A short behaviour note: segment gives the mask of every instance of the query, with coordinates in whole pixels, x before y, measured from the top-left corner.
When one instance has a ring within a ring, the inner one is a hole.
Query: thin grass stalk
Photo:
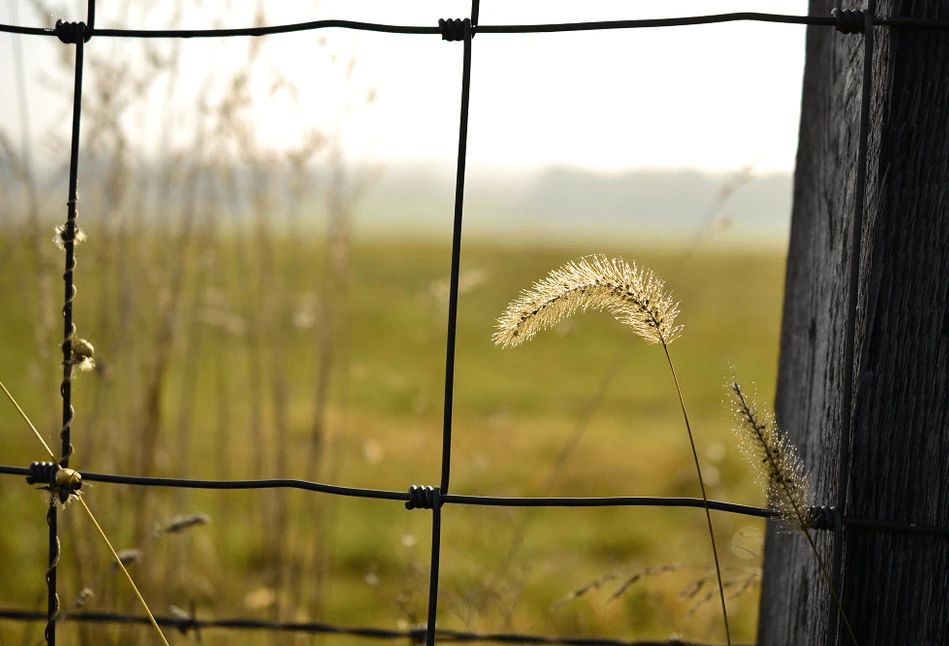
[[[691,449],[701,490],[711,543],[719,591],[727,642],[730,646],[731,643],[723,581],[717,547],[713,528],[705,485],[686,407],[680,385],[667,343],[663,340],[661,343],[671,371],[688,435]]]
[[[247,373],[248,386],[245,395],[249,410],[247,420],[254,450],[251,455],[250,472],[255,479],[265,477],[268,452],[264,431],[264,396],[265,392],[263,370],[264,359],[262,315],[260,311],[259,260],[256,256],[256,237],[252,230],[238,242],[238,252],[244,268],[244,283],[240,286],[243,311],[247,324],[247,340],[244,346],[248,356]],[[232,170],[228,176],[231,191],[237,192],[238,184]],[[222,465],[222,477],[230,477],[229,466]],[[225,442],[229,442],[229,434],[223,438]]]
[[[43,235],[39,192],[34,171],[30,121],[31,111],[29,107],[24,59],[21,38],[16,36],[12,39],[14,58],[22,137],[22,153],[14,157],[12,144],[9,148],[8,155],[27,191],[30,232],[30,240],[33,251],[34,276],[38,295],[34,336],[40,365],[49,365],[51,357],[51,340],[55,323],[52,313],[52,277],[47,269],[45,239]],[[13,23],[19,23],[17,3],[8,3]],[[48,383],[39,384],[42,392],[52,392],[52,382],[49,378],[39,377]],[[44,370],[40,375],[47,375]]]
[[[187,313],[187,323],[184,327],[182,353],[184,357],[182,369],[180,395],[176,436],[169,451],[174,451],[173,463],[177,468],[179,477],[187,477],[191,473],[192,463],[191,456],[194,448],[190,439],[194,424],[194,402],[198,391],[199,377],[202,367],[202,349],[206,344],[206,336],[199,312],[202,290],[207,284],[200,278],[210,272],[198,271],[193,277],[187,307],[183,308]],[[168,558],[165,569],[164,591],[167,599],[173,599],[175,590],[184,579],[187,568],[184,557],[184,547],[177,542],[168,546]],[[193,252],[199,256],[197,263],[203,263],[202,256],[212,247],[215,232],[214,209],[208,211],[206,227],[199,238],[198,249]],[[176,511],[183,509],[188,495],[185,489],[180,488],[175,491],[173,507]],[[206,194],[211,192],[205,187]]]
[[[182,210],[183,230],[178,234],[172,255],[182,260],[174,264],[162,295],[162,304],[154,347],[152,371],[145,395],[145,407],[139,445],[140,473],[144,476],[154,475],[159,439],[163,424],[163,404],[166,388],[166,380],[177,335],[176,320],[180,311],[186,277],[193,272],[191,248],[192,244],[197,200],[197,161],[186,184],[186,194]],[[137,488],[134,494],[137,519],[134,542],[140,543],[146,539],[149,529],[149,519],[153,516],[145,488]]]
[[[281,244],[282,277],[283,290],[270,292],[275,301],[272,310],[280,313],[275,322],[274,337],[284,342],[274,347],[274,370],[273,381],[275,417],[279,446],[276,462],[278,474],[285,474],[292,468],[288,437],[291,421],[288,404],[292,399],[292,384],[288,383],[290,346],[294,337],[290,326],[292,302],[288,295],[308,291],[310,268],[301,236],[291,236]],[[304,596],[298,595],[294,582],[299,578],[298,571],[306,567],[298,565],[297,557],[303,545],[300,528],[292,528],[290,520],[295,509],[307,514],[308,508],[313,510],[312,517],[322,516],[323,508],[331,503],[327,499],[298,502],[289,497],[283,497],[274,521],[278,536],[274,567],[276,578],[273,586],[279,597],[285,590],[287,599],[298,599],[298,606],[308,606]],[[281,160],[286,162],[290,174],[286,186],[286,231],[302,231],[306,225],[303,220],[305,199],[312,190],[312,177],[308,163],[323,146],[323,136],[312,134],[303,139],[300,148],[290,152]],[[328,533],[325,524],[316,533],[324,543]],[[293,326],[303,328],[309,327],[293,318]],[[297,643],[300,639],[297,635],[282,643]],[[282,195],[283,191],[270,191]],[[308,462],[312,456],[306,456]]]
[[[330,142],[329,152],[331,177],[327,187],[328,215],[326,247],[317,321],[318,328],[316,389],[311,430],[311,450],[306,469],[308,479],[315,480],[328,469],[332,469],[339,456],[332,449],[329,415],[330,395],[337,379],[344,371],[340,370],[340,359],[343,354],[342,317],[348,306],[348,279],[352,233],[352,209],[345,196],[348,186],[339,133]],[[301,585],[309,583],[315,615],[320,617],[329,566],[330,507],[334,502],[324,499],[310,498],[310,512],[315,522],[314,530],[320,538],[313,547],[308,565],[312,570],[310,580],[301,580]]]
[[[268,226],[271,207],[270,199],[274,192],[266,160],[258,158],[252,162],[256,165],[253,198],[259,265],[259,286],[258,297],[262,306],[261,328],[268,343],[271,367],[270,382],[272,420],[274,435],[274,472],[277,477],[288,477],[288,430],[288,396],[286,347],[287,331],[284,327],[286,306],[285,289],[279,289],[276,244]],[[277,596],[270,609],[271,621],[279,621],[283,614],[283,605],[288,597],[284,595],[286,547],[289,521],[288,503],[285,491],[275,490],[271,493],[267,513],[267,524],[274,528],[276,539],[271,541],[268,551],[269,584]],[[284,645],[292,638],[282,635],[277,641]]]

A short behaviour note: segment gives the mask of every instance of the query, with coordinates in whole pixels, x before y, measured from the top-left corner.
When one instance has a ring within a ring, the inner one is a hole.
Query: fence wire
[[[438,26],[393,25],[343,20],[323,20],[281,25],[227,29],[173,30],[103,29],[95,28],[95,0],[88,0],[86,23],[58,21],[53,29],[0,24],[0,32],[54,38],[75,46],[75,73],[66,224],[61,233],[65,249],[64,298],[63,377],[60,388],[63,406],[61,467],[65,468],[72,453],[71,425],[75,412],[71,403],[71,378],[75,357],[72,305],[77,291],[74,284],[79,152],[84,44],[94,37],[135,38],[204,38],[253,37],[334,28],[395,34],[439,36],[444,40],[464,43],[449,294],[440,487],[413,486],[407,492],[354,488],[293,479],[239,480],[206,480],[148,477],[82,472],[83,480],[134,486],[233,490],[291,488],[332,495],[401,501],[407,509],[432,509],[431,564],[427,623],[407,630],[390,630],[366,627],[347,627],[324,623],[283,623],[239,618],[211,620],[198,619],[194,613],[156,618],[159,624],[173,627],[186,634],[209,628],[309,632],[388,640],[399,639],[431,646],[437,641],[620,646],[701,645],[674,639],[660,642],[512,634],[484,634],[443,630],[436,627],[442,507],[447,504],[518,507],[584,507],[625,506],[704,507],[703,499],[676,497],[502,497],[449,494],[455,348],[464,201],[466,155],[473,37],[477,34],[518,34],[670,27],[749,21],[831,27],[843,34],[863,34],[865,46],[854,222],[863,219],[870,92],[872,79],[873,27],[902,28],[949,31],[949,21],[875,16],[875,0],[869,0],[867,11],[834,9],[831,16],[803,16],[748,12],[656,19],[508,25],[478,25],[479,0],[472,0],[470,18],[439,20]],[[897,523],[846,516],[843,498],[833,507],[822,506],[811,508],[815,528],[834,532],[834,580],[839,587],[842,527],[949,536],[949,528]],[[54,646],[59,603],[56,586],[56,571],[60,553],[55,499],[46,513],[49,527],[48,612],[0,608],[0,619],[46,622],[46,643]],[[148,624],[147,617],[116,613],[84,612],[67,616],[70,621],[105,623]],[[852,372],[858,262],[851,262],[846,364]],[[778,515],[771,509],[708,500],[709,509],[769,519]],[[52,464],[35,463],[29,468],[0,465],[0,475],[26,476],[33,483],[38,472],[51,471]],[[853,226],[852,258],[860,259],[860,225]],[[828,643],[833,643],[838,621],[835,608],[829,619]],[[845,428],[840,450],[847,451],[850,415],[844,414]],[[849,398],[851,388],[844,387],[844,395]],[[840,464],[846,467],[845,453]]]

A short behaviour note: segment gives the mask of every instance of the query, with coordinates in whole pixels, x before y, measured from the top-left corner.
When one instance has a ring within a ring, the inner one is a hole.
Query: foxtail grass
[[[506,348],[518,345],[529,340],[539,332],[552,327],[562,320],[580,311],[592,310],[607,311],[649,344],[662,346],[672,375],[690,444],[703,500],[718,584],[726,641],[730,646],[731,642],[723,581],[705,485],[682,391],[668,346],[680,336],[684,327],[675,325],[680,306],[665,288],[664,282],[651,271],[617,258],[610,259],[602,255],[591,255],[552,271],[510,303],[497,322],[497,328],[492,338],[496,344]]]
[[[793,530],[803,533],[818,563],[821,574],[829,588],[841,617],[854,645],[858,643],[834,585],[821,558],[810,530],[814,521],[807,503],[809,487],[804,467],[795,447],[787,436],[778,426],[771,413],[759,413],[757,404],[746,396],[734,378],[728,386],[736,425],[735,433],[741,438],[742,448],[767,493],[768,503]]]

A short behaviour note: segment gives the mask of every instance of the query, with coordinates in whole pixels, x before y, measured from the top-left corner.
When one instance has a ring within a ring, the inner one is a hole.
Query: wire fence
[[[442,630],[436,627],[441,541],[442,508],[446,505],[471,505],[505,507],[705,507],[703,499],[675,497],[505,497],[450,494],[455,348],[459,287],[472,50],[473,37],[478,34],[518,34],[670,27],[745,21],[769,22],[834,28],[844,34],[863,34],[865,54],[855,213],[857,223],[862,218],[873,35],[873,27],[905,28],[949,31],[949,21],[875,16],[873,0],[866,11],[834,10],[832,16],[802,16],[747,12],[659,19],[520,25],[478,25],[479,0],[472,1],[470,18],[439,20],[438,26],[404,26],[340,20],[325,20],[283,25],[233,29],[175,30],[99,29],[95,28],[95,0],[88,0],[86,23],[57,22],[53,29],[0,24],[0,32],[40,37],[54,37],[75,48],[75,69],[66,225],[60,233],[65,251],[61,396],[62,400],[61,458],[57,463],[35,463],[28,468],[0,465],[0,475],[26,476],[29,483],[44,484],[63,501],[78,491],[81,481],[66,483],[57,479],[57,471],[68,468],[72,449],[71,427],[75,413],[71,400],[71,377],[77,361],[72,306],[76,293],[74,248],[77,237],[77,184],[85,43],[94,38],[203,38],[252,37],[333,28],[411,35],[438,36],[447,41],[460,41],[465,51],[463,57],[448,310],[440,484],[436,486],[413,486],[407,492],[346,487],[294,479],[226,480],[203,480],[79,472],[83,481],[139,486],[222,490],[290,488],[331,495],[403,502],[406,509],[431,509],[432,523],[427,623],[405,630],[349,627],[317,622],[297,623],[241,619],[200,620],[193,612],[157,617],[157,622],[189,634],[207,628],[281,631],[334,634],[381,640],[407,640],[411,643],[482,642],[522,644],[631,645],[647,646],[661,642],[513,634],[488,634]],[[834,532],[834,579],[839,582],[841,533],[844,526],[869,530],[949,536],[949,529],[852,517],[841,513],[839,505],[813,507],[814,528]],[[57,508],[53,501],[46,514],[49,528],[48,613],[18,609],[0,609],[0,619],[46,622],[45,639],[54,646],[59,605],[56,576],[60,553]],[[69,615],[68,620],[86,622],[148,624],[148,617],[104,612],[82,612]],[[709,509],[767,519],[777,515],[772,509],[708,500]],[[847,365],[852,365],[854,311],[850,315]],[[860,224],[854,226],[854,257],[859,258]],[[851,307],[855,309],[856,275],[851,277]],[[836,629],[836,612],[832,609],[830,630]],[[674,639],[661,644],[698,644]],[[840,444],[846,450],[846,438]]]

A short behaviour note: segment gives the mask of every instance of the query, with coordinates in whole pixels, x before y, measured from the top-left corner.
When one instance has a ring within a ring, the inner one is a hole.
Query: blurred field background
[[[95,345],[97,369],[75,378],[74,467],[89,471],[202,478],[301,478],[351,486],[398,490],[439,482],[453,165],[395,163],[352,154],[345,137],[377,103],[375,89],[358,85],[359,56],[334,47],[336,33],[305,36],[332,61],[326,72],[343,91],[332,126],[302,131],[295,146],[278,150],[266,145],[254,104],[261,84],[294,102],[295,82],[266,65],[260,40],[235,44],[244,64],[212,75],[190,112],[169,98],[157,127],[167,143],[155,155],[136,148],[157,100],[194,80],[181,70],[195,61],[181,43],[111,41],[88,49],[78,223],[89,238],[77,247],[75,318],[79,335]],[[520,173],[475,164],[469,173],[458,326],[451,491],[464,494],[598,496],[620,495],[699,496],[675,390],[660,350],[645,345],[605,314],[580,314],[521,348],[500,350],[490,340],[495,320],[512,298],[552,269],[588,253],[615,254],[656,271],[681,302],[684,336],[671,347],[690,413],[711,498],[757,505],[764,499],[734,441],[722,386],[734,371],[767,405],[774,397],[790,178],[749,167],[715,173],[669,169],[613,173],[561,167]],[[131,569],[154,613],[195,606],[199,617],[245,617],[405,628],[425,621],[431,514],[391,502],[344,499],[296,491],[203,492],[95,484],[83,492],[117,549],[142,549]],[[701,509],[501,509],[449,506],[444,509],[439,612],[440,628],[645,639],[672,636],[723,641],[708,539]],[[53,243],[53,227],[65,218],[65,120],[34,142],[12,123],[1,123],[0,376],[53,445],[58,447],[62,254]],[[0,482],[0,606],[45,610],[46,496],[9,477]],[[61,516],[60,597],[65,610],[86,585],[96,589],[84,609],[141,612],[126,582],[110,571],[110,560],[84,515],[71,506]],[[754,641],[763,522],[735,515],[713,515],[729,588],[733,640]],[[0,463],[23,466],[45,455],[11,406],[0,404]],[[149,627],[60,626],[62,644],[154,643]],[[204,644],[349,643],[352,638],[208,630]],[[0,621],[0,645],[41,641],[42,625]],[[179,516],[199,512],[212,520],[181,533],[155,533]],[[50,78],[71,79],[72,58],[51,56]],[[62,116],[69,104],[71,81],[45,107]],[[20,12],[35,19],[58,10],[33,1]],[[158,19],[133,2],[125,20]],[[609,574],[617,578],[572,599],[570,594]],[[614,600],[610,594],[629,576],[636,579]],[[259,4],[255,21],[268,22]]]

